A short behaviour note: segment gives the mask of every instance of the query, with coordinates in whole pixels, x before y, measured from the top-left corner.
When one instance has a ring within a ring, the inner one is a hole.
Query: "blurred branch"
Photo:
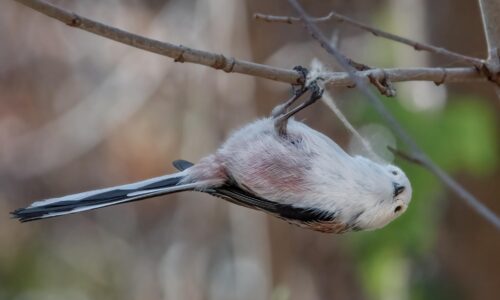
[[[46,174],[86,154],[98,145],[128,120],[149,101],[154,99],[154,93],[167,84],[175,86],[177,81],[170,68],[165,68],[160,62],[162,58],[150,55],[144,55],[139,51],[135,51],[131,48],[126,48],[123,53],[115,54],[113,62],[105,67],[106,73],[101,73],[98,83],[84,93],[71,94],[80,100],[55,116],[49,121],[23,133],[18,133],[0,147],[0,168],[1,172],[18,179],[25,179]],[[56,103],[67,97],[69,89],[73,91],[75,86],[83,79],[78,72],[74,72],[55,87],[54,97]],[[158,26],[166,26],[166,21],[170,20],[168,5],[163,5],[158,9],[145,30],[147,34],[159,33]],[[92,47],[83,47],[79,49],[80,59],[72,59],[60,57],[66,63],[72,64],[71,69],[78,69],[85,65],[90,54],[94,52]],[[66,51],[61,55],[69,55]],[[136,76],[139,72],[144,76]]]
[[[419,165],[424,166],[423,162],[420,158],[416,157],[404,152],[390,146],[387,146],[387,149],[394,154],[394,155],[399,157],[412,163]]]
[[[291,69],[286,69],[230,58],[223,55],[172,44],[148,38],[119,29],[78,15],[41,0],[14,0],[50,17],[58,20],[70,26],[78,28],[109,39],[147,51],[172,58],[177,62],[187,62],[199,64],[230,72],[245,74],[292,84],[300,83],[303,79],[300,74]],[[474,67],[468,68],[407,68],[385,69],[372,69],[364,71],[358,71],[358,77],[366,77],[367,81],[369,75],[381,77],[381,74],[387,74],[388,78],[393,82],[412,81],[416,80],[431,81],[438,83],[447,82],[459,82],[475,80],[487,81]],[[334,86],[351,86],[354,82],[346,72],[330,72],[323,74],[328,78],[328,83]]]
[[[388,39],[397,42],[411,46],[417,51],[422,50],[441,55],[463,62],[470,64],[480,69],[484,63],[484,60],[477,58],[464,55],[450,51],[444,48],[431,45],[411,40],[410,39],[386,32],[348,17],[332,11],[326,16],[318,18],[311,18],[310,20],[314,22],[322,22],[333,19],[367,31],[376,36]],[[258,20],[263,20],[269,22],[278,22],[291,24],[294,23],[302,22],[302,19],[297,17],[281,16],[275,16],[256,13],[253,17]]]
[[[433,163],[429,163],[430,161],[427,157],[423,156],[423,157],[416,155],[412,155],[390,147],[387,148],[395,155],[414,164],[419,165],[426,169],[430,172],[434,174],[460,197],[465,200],[467,204],[468,204],[482,216],[491,223],[498,229],[500,228],[500,221],[499,217],[486,206],[480,202],[461,185],[450,177],[449,175],[436,165]]]
[[[500,230],[500,218],[477,199],[432,161],[419,147],[389,111],[385,107],[381,101],[374,92],[370,89],[368,84],[363,80],[347,62],[336,48],[328,42],[328,40],[306,13],[297,0],[287,0],[303,20],[306,29],[313,38],[322,44],[326,44],[326,49],[346,71],[356,84],[356,85],[366,96],[377,111],[385,120],[403,142],[410,148],[412,153],[408,157],[412,157],[437,177],[457,195],[464,200],[467,204],[499,230]]]
[[[488,59],[484,69],[488,73],[489,79],[500,85],[500,0],[479,0],[480,7],[483,25],[485,33],[488,51]]]
[[[102,79],[97,86],[72,107],[38,128],[18,136],[4,145],[0,152],[0,170],[21,179],[44,174],[69,162],[91,150],[140,109],[151,99],[153,94],[161,85],[171,69],[162,67],[157,58],[151,56],[141,57],[139,53],[129,50],[127,54],[123,55]],[[142,69],[148,70],[142,73],[148,76],[135,76]],[[32,153],[36,148],[36,155]],[[69,83],[63,81],[62,85]]]
[[[499,54],[498,52],[500,47],[500,2],[497,0],[479,0],[484,29],[487,43],[489,59],[498,58]]]

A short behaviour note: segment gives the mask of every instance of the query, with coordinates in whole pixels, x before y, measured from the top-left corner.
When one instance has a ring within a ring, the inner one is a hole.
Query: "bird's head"
[[[360,217],[359,222],[360,228],[370,230],[380,228],[391,222],[405,212],[411,200],[412,194],[412,188],[409,180],[405,173],[398,167],[390,164],[378,164],[373,162],[369,164],[377,171],[371,176],[376,176],[375,180],[371,181],[374,193],[369,207]]]
[[[411,199],[412,193],[412,189],[409,180],[403,171],[399,167],[392,165],[388,165],[384,168],[388,174],[389,178],[391,178],[393,191],[392,197],[393,199],[393,212],[396,217],[403,213],[407,208]]]

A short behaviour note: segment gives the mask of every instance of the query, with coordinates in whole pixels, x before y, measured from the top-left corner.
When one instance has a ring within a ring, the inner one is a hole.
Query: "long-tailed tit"
[[[39,201],[13,212],[13,216],[23,222],[69,214],[184,191],[201,191],[222,198],[236,204],[262,211],[302,227],[323,232],[340,233],[358,230],[369,230],[383,227],[405,211],[410,201],[412,192],[410,183],[403,171],[394,165],[378,163],[361,156],[350,156],[328,137],[302,123],[289,118],[299,111],[319,99],[322,92],[315,84],[296,92],[290,100],[274,109],[271,117],[258,120],[243,127],[232,134],[216,153],[205,157],[195,164],[180,160],[173,163],[180,172],[135,183]],[[309,99],[292,109],[291,105],[308,89],[312,91]]]

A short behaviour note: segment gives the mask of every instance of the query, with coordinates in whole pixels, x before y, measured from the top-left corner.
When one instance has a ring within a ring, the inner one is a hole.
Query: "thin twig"
[[[420,165],[425,167],[422,160],[419,158],[415,156],[413,156],[400,150],[394,148],[390,146],[387,146],[387,149],[395,155],[403,159],[418,165]]]
[[[480,7],[483,25],[485,33],[488,52],[488,59],[483,70],[487,75],[490,80],[496,82],[500,85],[500,0],[479,0]]]
[[[303,77],[292,69],[284,69],[226,57],[222,55],[183,46],[179,46],[151,39],[100,23],[65,10],[44,1],[36,0],[14,0],[52,18],[56,19],[66,24],[115,41],[147,51],[172,58],[177,62],[187,62],[199,64],[230,72],[245,74],[291,84],[299,84]],[[397,68],[395,69],[372,69],[360,72],[358,76],[367,76],[371,74],[378,74],[387,73],[392,82],[412,81],[417,80],[440,82],[442,78],[446,78],[446,82],[481,81],[487,80],[473,68]],[[354,83],[346,72],[333,72],[324,74],[330,84],[334,86],[350,86]]]
[[[479,0],[483,25],[485,33],[488,51],[489,59],[498,58],[500,55],[498,52],[500,48],[500,2],[497,0]]]
[[[369,87],[365,81],[354,72],[355,71],[344,59],[337,49],[327,42],[326,38],[313,21],[311,20],[297,0],[288,0],[304,22],[305,27],[312,37],[321,43],[328,45],[325,48],[349,74],[355,82],[357,87],[364,93],[378,112],[386,121],[391,127],[402,141],[412,150],[412,156],[417,157],[426,168],[437,177],[479,214],[487,220],[500,231],[500,218],[466,190],[438,166],[426,155],[406,132],[394,117],[385,107],[381,101]]]
[[[258,13],[256,13],[253,17],[258,20],[263,20],[269,22],[282,22],[290,24],[300,21],[300,20],[301,19],[292,17],[284,16],[276,16],[266,15]],[[359,63],[344,55],[344,59],[352,66],[357,70],[360,71],[371,69],[371,67],[361,63]],[[318,22],[327,21],[331,19],[331,14],[328,15],[324,17],[314,18],[315,22]]]
[[[297,17],[285,16],[281,16],[271,15],[259,13],[255,13],[253,16],[254,19],[263,21],[271,23],[284,23],[291,24],[301,22],[303,21],[299,18]],[[328,21],[332,19],[332,13],[329,13],[329,14],[323,17],[311,18],[312,21],[317,23],[319,22],[323,22]]]
[[[332,11],[327,16],[316,18],[310,18],[311,21],[316,22],[324,22],[333,19],[367,31],[376,36],[382,37],[390,40],[411,46],[416,50],[422,50],[441,55],[463,62],[470,64],[480,69],[486,61],[478,58],[468,56],[451,51],[444,48],[431,45],[424,43],[411,40],[373,27]],[[295,23],[302,22],[302,19],[297,17],[267,15],[258,13],[253,15],[256,20],[263,20],[269,22],[278,22],[291,24]]]
[[[398,150],[388,146],[387,148],[395,155],[403,159],[420,166],[435,174],[439,178],[448,186],[453,190],[459,191],[463,195],[462,198],[470,205],[481,215],[490,222],[498,228],[500,225],[498,222],[498,216],[483,204],[477,201],[477,199],[472,195],[462,186],[455,181],[446,173],[440,168],[436,165],[432,163],[430,165],[428,162],[428,158],[424,157],[420,157],[415,155],[411,155],[402,151]],[[457,194],[459,192],[454,192]]]
[[[282,22],[290,24],[300,21],[300,18],[296,18],[287,16],[276,16],[266,15],[258,13],[256,13],[253,17],[258,20],[263,20],[269,22]],[[357,62],[348,57],[341,54],[347,62],[357,70],[362,71],[371,69],[372,68],[364,64],[360,63]],[[314,21],[317,22],[327,21],[331,19],[331,14],[328,15],[324,17],[315,18]]]
[[[354,127],[349,121],[339,108],[336,103],[334,99],[326,89],[322,96],[322,101],[332,110],[337,117],[344,125],[347,129],[357,140],[361,145],[365,149],[363,149],[367,156],[375,160],[381,160],[377,153],[373,149],[371,145]]]

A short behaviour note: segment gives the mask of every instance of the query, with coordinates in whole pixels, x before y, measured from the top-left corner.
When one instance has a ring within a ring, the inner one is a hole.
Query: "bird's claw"
[[[307,89],[311,91],[311,95],[310,99],[314,99],[313,102],[321,98],[323,94],[324,90],[324,89],[319,86],[317,82],[317,80],[313,80],[307,87]]]
[[[286,128],[288,119],[295,114],[310,105],[314,103],[322,97],[324,90],[319,86],[317,81],[319,78],[312,81],[306,86],[305,84],[299,85],[292,85],[294,95],[287,101],[279,105],[274,108],[271,114],[275,121],[275,128],[279,135],[284,136],[286,135]],[[307,91],[311,91],[311,94],[309,98],[301,104],[289,111],[289,107],[299,98]],[[304,78],[308,77],[307,76],[307,69],[300,66],[298,66],[293,69],[303,73]]]

